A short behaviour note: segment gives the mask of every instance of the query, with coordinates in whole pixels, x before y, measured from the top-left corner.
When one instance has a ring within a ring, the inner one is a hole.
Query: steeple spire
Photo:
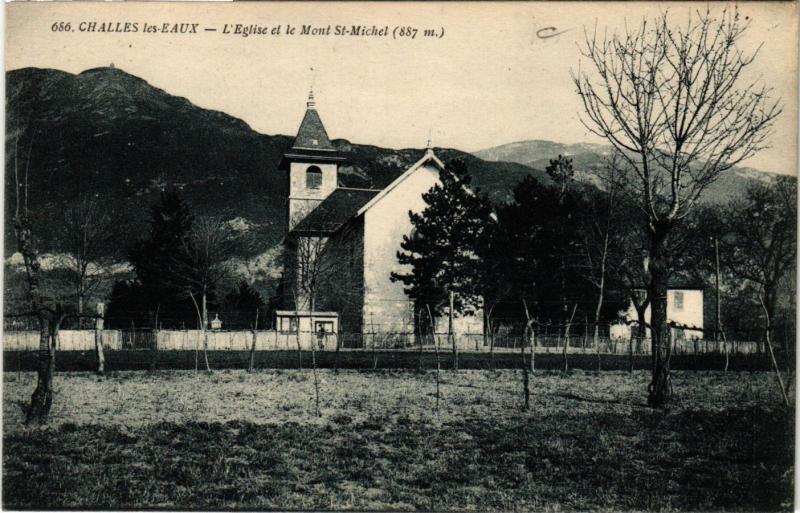
[[[315,102],[313,90],[313,86],[312,86],[309,91],[307,106],[308,109],[314,109],[315,111]]]
[[[295,149],[299,148],[317,150],[328,150],[332,151],[335,149],[332,144],[323,125],[316,107],[313,86],[309,91],[307,103],[307,109],[294,142],[293,147]]]

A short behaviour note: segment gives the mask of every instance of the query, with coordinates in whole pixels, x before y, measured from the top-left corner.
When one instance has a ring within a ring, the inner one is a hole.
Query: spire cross
[[[426,155],[430,155],[433,154],[432,145],[431,127],[430,129],[429,127],[429,132],[427,141],[426,146]]]

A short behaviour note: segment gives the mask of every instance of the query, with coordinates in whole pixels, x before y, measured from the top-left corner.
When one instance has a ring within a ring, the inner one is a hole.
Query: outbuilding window
[[[297,317],[279,317],[279,331],[286,333],[296,333],[298,326],[298,321]]]
[[[674,294],[674,302],[675,310],[678,311],[683,311],[684,307],[684,295],[682,291],[675,291]]]
[[[316,166],[309,166],[306,171],[306,188],[311,189],[319,189],[322,184],[322,172],[320,168]]]

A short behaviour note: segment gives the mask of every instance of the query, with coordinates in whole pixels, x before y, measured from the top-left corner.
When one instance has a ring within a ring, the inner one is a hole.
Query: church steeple
[[[307,108],[291,149],[284,156],[282,167],[288,171],[288,226],[290,230],[311,211],[332,193],[338,187],[338,166],[347,160],[337,152],[328,135],[317,110],[313,89],[310,89],[306,104]]]
[[[292,148],[297,149],[331,151],[335,150],[329,138],[325,128],[316,109],[316,104],[313,89],[309,91],[307,103],[307,109],[300,126]]]

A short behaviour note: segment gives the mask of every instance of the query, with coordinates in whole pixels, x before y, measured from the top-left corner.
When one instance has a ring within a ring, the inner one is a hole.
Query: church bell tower
[[[338,166],[347,160],[336,151],[329,138],[316,108],[313,91],[309,91],[306,111],[291,149],[284,155],[282,168],[288,170],[288,187],[287,224],[289,231],[337,188],[338,176]]]

